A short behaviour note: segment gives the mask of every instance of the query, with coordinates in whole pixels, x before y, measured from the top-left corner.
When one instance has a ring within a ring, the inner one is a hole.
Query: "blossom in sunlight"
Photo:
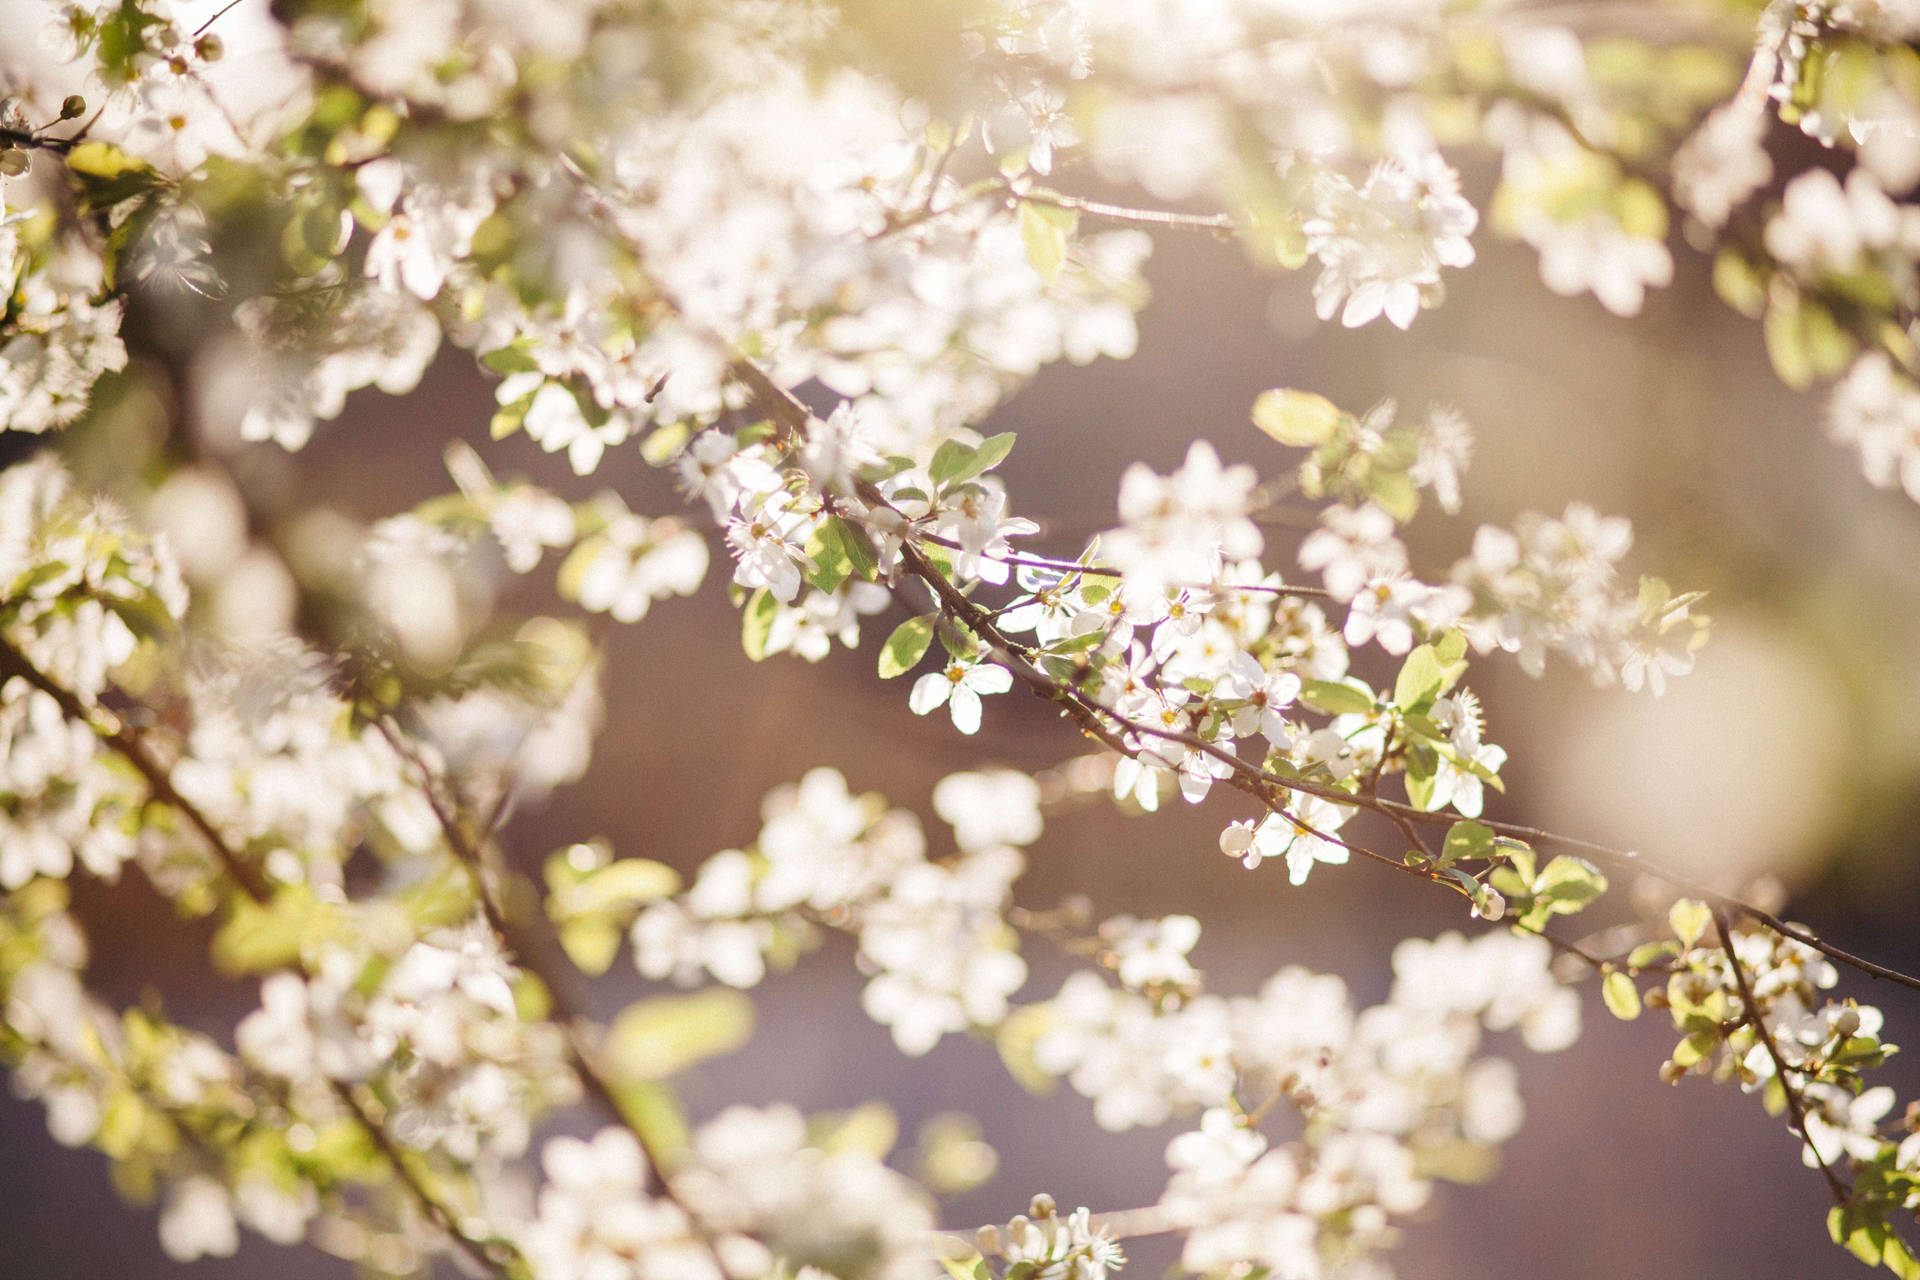
[[[969,735],[978,731],[982,717],[982,696],[1006,692],[1012,687],[1012,675],[1005,668],[983,660],[954,657],[941,670],[919,677],[911,690],[909,705],[914,714],[923,716],[944,705],[948,707],[955,727]]]
[[[1345,327],[1357,327],[1383,315],[1398,328],[1407,329],[1421,308],[1438,300],[1441,290],[1440,268],[1471,266],[1476,256],[1469,237],[1478,223],[1478,212],[1460,193],[1457,173],[1435,152],[1420,157],[1379,161],[1359,188],[1336,173],[1324,174],[1317,186],[1315,215],[1303,225],[1308,249],[1323,267],[1314,285],[1315,310],[1323,321],[1338,313]]]
[[[1192,443],[1180,469],[1162,478],[1138,462],[1123,473],[1119,498],[1120,527],[1104,539],[1105,555],[1126,571],[1129,584],[1143,595],[1157,594],[1166,588],[1208,582],[1221,558],[1236,560],[1257,556],[1264,545],[1260,532],[1249,517],[1258,476],[1247,465],[1222,466],[1214,449],[1203,440]]]

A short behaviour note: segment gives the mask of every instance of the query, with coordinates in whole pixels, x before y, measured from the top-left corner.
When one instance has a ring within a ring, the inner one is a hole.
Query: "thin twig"
[[[0,636],[0,683],[15,675],[55,701],[67,719],[87,727],[116,750],[142,776],[152,796],[181,814],[200,834],[225,871],[252,900],[264,904],[270,901],[274,892],[260,868],[234,850],[208,816],[181,795],[173,785],[170,770],[158,760],[144,742],[104,708],[92,708],[41,670],[6,638]]]
[[[66,718],[88,728],[131,764],[144,780],[151,796],[179,812],[200,836],[245,896],[257,905],[269,906],[275,894],[259,869],[236,851],[205,812],[174,789],[169,771],[135,733],[115,718],[109,723],[104,707],[96,715],[79,697],[40,670],[25,654],[4,637],[0,637],[0,683],[15,675],[54,700]],[[419,1203],[427,1219],[442,1230],[460,1251],[485,1269],[505,1278],[517,1274],[513,1264],[496,1255],[503,1246],[472,1238],[459,1226],[457,1217],[408,1167],[391,1138],[339,1081],[333,1089],[378,1149],[388,1157],[401,1181]]]
[[[1792,1125],[1813,1157],[1828,1185],[1836,1205],[1843,1208],[1851,1202],[1850,1190],[1831,1168],[1816,1146],[1808,1129],[1804,1100],[1789,1079],[1789,1068],[1763,1018],[1742,963],[1738,958],[1725,912],[1715,907],[1713,917],[1723,950],[1734,975],[1743,1006],[1743,1021],[1752,1027],[1773,1063],[1784,1094]]]
[[[983,557],[1013,566],[1021,566],[1088,576],[1124,578],[1125,571],[1108,566],[1062,560],[1025,553],[1003,552],[982,552]],[[1319,599],[1333,599],[1331,593],[1322,588],[1277,584],[1194,583],[1168,584],[1183,589],[1229,593],[1253,593]],[[915,538],[953,550],[966,550],[961,541],[917,530]]]
[[[1282,791],[1310,795],[1343,805],[1371,810],[1391,819],[1426,825],[1452,825],[1458,818],[1382,797],[1358,795],[1267,771],[1194,734],[1134,721],[1088,698],[1080,689],[1049,676],[996,627],[992,614],[960,592],[917,548],[911,538],[902,542],[901,555],[906,569],[933,592],[942,611],[980,638],[1007,669],[1037,694],[1062,707],[1090,737],[1126,756],[1138,756],[1125,735],[1151,737],[1180,744],[1229,766],[1227,782],[1259,799],[1265,808],[1297,822],[1277,799]],[[1495,833],[1526,841],[1577,850],[1610,867],[1650,875],[1689,896],[1699,897],[1718,909],[1737,912],[1868,975],[1920,991],[1920,978],[1859,957],[1750,903],[1716,891],[1637,853],[1526,825],[1482,817],[1479,821]],[[746,386],[759,410],[775,421],[789,440],[805,439],[813,419],[805,405],[717,335],[706,335],[729,354],[731,373]],[[1444,879],[1371,850],[1323,836],[1361,855],[1424,879],[1445,883]],[[859,496],[871,506],[892,509],[875,487],[862,484]],[[1565,951],[1571,946],[1549,937],[1548,942]]]

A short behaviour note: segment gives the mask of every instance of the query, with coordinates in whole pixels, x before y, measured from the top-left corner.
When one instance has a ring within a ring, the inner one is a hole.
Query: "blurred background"
[[[1069,554],[1113,516],[1119,473],[1132,458],[1170,471],[1195,435],[1275,476],[1297,460],[1249,426],[1249,402],[1267,386],[1307,387],[1355,411],[1391,395],[1416,414],[1432,399],[1462,410],[1480,441],[1459,518],[1425,511],[1413,530],[1418,567],[1435,574],[1466,548],[1475,525],[1582,500],[1635,521],[1634,567],[1710,593],[1713,641],[1664,700],[1594,689],[1565,666],[1536,681],[1493,659],[1469,676],[1512,760],[1492,814],[1643,850],[1729,891],[1773,876],[1795,917],[1853,949],[1902,968],[1920,968],[1920,860],[1913,856],[1920,781],[1920,509],[1865,485],[1850,456],[1824,441],[1817,402],[1782,391],[1766,364],[1757,329],[1714,300],[1702,261],[1677,248],[1678,278],[1632,323],[1543,289],[1530,254],[1478,235],[1481,265],[1449,276],[1450,302],[1403,333],[1315,326],[1306,276],[1260,276],[1231,243],[1161,234],[1148,273],[1155,290],[1134,361],[1048,369],[982,429],[1020,433],[1005,475],[1017,510],[1048,521],[1036,548]],[[1407,1280],[1842,1277],[1859,1266],[1826,1240],[1826,1189],[1757,1100],[1692,1077],[1673,1089],[1654,1074],[1675,1039],[1658,1013],[1621,1025],[1587,985],[1587,1031],[1574,1050],[1542,1059],[1511,1043],[1530,1115],[1497,1176],[1483,1186],[1442,1188],[1393,1261]],[[752,839],[764,792],[822,763],[928,818],[931,785],[949,772],[995,762],[1038,769],[1078,753],[1082,742],[1037,701],[992,698],[978,738],[906,711],[906,684],[873,678],[874,649],[901,614],[868,622],[861,647],[813,666],[787,656],[749,663],[719,561],[700,597],[663,602],[633,628],[596,621],[607,652],[605,724],[589,778],[515,817],[506,838],[525,870],[565,843],[604,834],[618,851],[690,868],[712,851]],[[848,947],[836,944],[756,992],[762,1026],[751,1047],[698,1069],[684,1093],[697,1117],[739,1100],[833,1109],[881,1098],[898,1111],[904,1143],[937,1112],[972,1111],[1001,1157],[998,1179],[943,1206],[951,1226],[1006,1219],[1038,1191],[1103,1210],[1149,1203],[1163,1184],[1166,1131],[1100,1132],[1079,1098],[1032,1099],[1009,1080],[990,1045],[951,1037],[925,1059],[906,1060],[862,1013]],[[1223,788],[1205,805],[1131,819],[1098,802],[1052,816],[1019,893],[1037,908],[1084,889],[1102,914],[1191,912],[1207,926],[1195,958],[1219,993],[1245,992],[1288,963],[1343,974],[1362,1004],[1384,996],[1395,939],[1470,927],[1458,900],[1374,865],[1322,869],[1294,890],[1276,865],[1251,874],[1216,851],[1216,833],[1245,803]],[[362,394],[298,456],[254,446],[240,461],[254,484],[370,522],[449,488],[439,454],[449,435],[472,440],[498,474],[528,476],[576,499],[610,486],[648,515],[680,509],[664,478],[625,448],[584,482],[521,438],[486,443],[492,391],[466,354],[447,351],[407,398]],[[174,1265],[158,1249],[153,1211],[120,1204],[100,1155],[53,1144],[37,1103],[0,1101],[0,1276],[25,1280],[341,1278],[346,1264],[248,1237],[237,1258]],[[205,936],[132,878],[77,889],[97,949],[92,976],[110,1001],[160,1000],[181,1021],[217,1027],[255,997],[205,968]],[[1906,991],[1845,987],[1887,1009],[1889,1041],[1912,1040],[1920,1006]],[[607,1014],[646,990],[624,959],[594,989]],[[554,609],[551,559],[506,602],[514,610]],[[1051,995],[1065,966],[1037,944],[1025,1000]],[[1172,1251],[1142,1240],[1129,1275],[1158,1275]],[[1270,529],[1269,565],[1290,565],[1292,533]],[[1897,1058],[1888,1078],[1910,1097],[1920,1072]],[[1483,198],[1491,175],[1468,173],[1469,192]]]

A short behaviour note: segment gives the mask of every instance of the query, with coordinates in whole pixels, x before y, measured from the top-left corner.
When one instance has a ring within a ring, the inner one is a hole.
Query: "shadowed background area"
[[[1865,486],[1852,459],[1823,441],[1817,405],[1777,387],[1755,329],[1713,300],[1701,262],[1680,251],[1678,279],[1632,324],[1543,290],[1529,256],[1480,236],[1482,266],[1450,277],[1450,303],[1402,334],[1378,325],[1357,333],[1312,324],[1306,279],[1257,276],[1232,244],[1161,235],[1136,360],[1048,370],[985,426],[1020,433],[1004,469],[1016,510],[1045,520],[1035,548],[1069,554],[1112,517],[1120,470],[1134,457],[1170,471],[1196,434],[1272,477],[1296,460],[1248,425],[1249,402],[1267,386],[1308,387],[1355,411],[1389,395],[1417,414],[1431,397],[1462,410],[1480,440],[1459,518],[1425,512],[1411,531],[1419,567],[1434,574],[1465,548],[1476,524],[1582,501],[1635,520],[1634,567],[1710,593],[1715,639],[1666,700],[1593,689],[1564,666],[1535,681],[1490,658],[1469,676],[1488,704],[1489,736],[1513,754],[1493,814],[1643,850],[1728,890],[1769,873],[1788,891],[1789,911],[1848,947],[1905,968],[1920,966],[1912,828],[1920,810],[1920,510]],[[1547,1059],[1497,1039],[1518,1061],[1529,1120],[1487,1185],[1442,1189],[1394,1261],[1408,1280],[1811,1277],[1853,1271],[1821,1230],[1827,1191],[1757,1100],[1694,1078],[1669,1089],[1654,1074],[1675,1039],[1658,1013],[1626,1026],[1606,1017],[1589,983],[1584,1039]],[[823,763],[929,818],[927,793],[942,775],[993,761],[1040,769],[1085,745],[1045,704],[1015,695],[991,700],[978,738],[906,711],[906,684],[873,678],[875,645],[904,611],[868,623],[861,648],[813,666],[783,655],[756,666],[743,657],[719,559],[700,597],[663,603],[633,628],[595,622],[607,650],[606,721],[589,778],[514,818],[506,838],[524,870],[564,843],[604,834],[618,851],[690,868],[712,851],[752,839],[763,792]],[[999,1179],[944,1206],[953,1226],[1007,1218],[1036,1190],[1103,1210],[1149,1202],[1163,1184],[1166,1131],[1101,1133],[1078,1097],[1030,1098],[1008,1079],[990,1045],[952,1037],[924,1059],[904,1060],[862,1012],[849,948],[836,943],[755,993],[762,1024],[751,1047],[698,1069],[684,1093],[696,1116],[735,1101],[791,1100],[811,1110],[888,1100],[908,1145],[920,1121],[945,1110],[973,1111],[1001,1157]],[[1286,963],[1344,974],[1363,1003],[1385,995],[1391,944],[1407,934],[1473,927],[1457,899],[1373,864],[1321,869],[1297,890],[1272,863],[1251,874],[1215,850],[1219,827],[1247,814],[1244,799],[1221,788],[1205,806],[1128,819],[1101,802],[1052,816],[1018,892],[1033,907],[1084,889],[1102,914],[1191,912],[1206,924],[1195,958],[1220,993],[1246,992]],[[666,481],[626,448],[584,482],[524,440],[485,444],[491,389],[464,354],[449,351],[406,399],[363,395],[291,460],[260,446],[258,482],[372,520],[447,489],[439,452],[449,434],[475,441],[497,473],[536,478],[572,498],[610,485],[650,515],[680,508]],[[54,1145],[36,1103],[0,1107],[0,1276],[56,1280],[346,1276],[344,1263],[248,1238],[237,1258],[178,1266],[159,1252],[152,1209],[127,1211],[112,1194],[103,1157]],[[162,998],[176,1018],[213,1027],[253,1001],[252,990],[206,971],[204,928],[178,920],[134,879],[77,893],[97,947],[93,975],[110,1001]],[[1886,1007],[1891,1042],[1911,1040],[1920,1001],[1850,981],[1846,989]],[[593,993],[608,1014],[647,989],[623,958]],[[1066,966],[1034,942],[1028,1000],[1051,994]],[[508,607],[552,609],[550,561],[520,586]],[[1172,1252],[1142,1240],[1129,1275],[1157,1275]],[[1273,529],[1268,563],[1288,567],[1294,533]],[[1888,1080],[1908,1092],[1916,1075],[1897,1059]],[[1359,828],[1378,847],[1397,852],[1386,831]]]

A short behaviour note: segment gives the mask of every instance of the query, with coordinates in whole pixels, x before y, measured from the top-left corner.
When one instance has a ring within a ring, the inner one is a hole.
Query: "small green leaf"
[[[1439,695],[1447,670],[1439,661],[1432,645],[1422,644],[1411,651],[1404,662],[1396,680],[1393,701],[1400,708],[1410,708]]]
[[[1039,1096],[1049,1094],[1055,1086],[1055,1077],[1040,1066],[1036,1054],[1036,1047],[1041,1038],[1058,1023],[1050,1005],[1045,1002],[1017,1007],[1001,1022],[994,1036],[999,1055],[1010,1076],[1030,1093]]]
[[[1684,898],[1676,901],[1669,909],[1668,920],[1675,934],[1684,946],[1690,948],[1698,941],[1711,919],[1711,911],[1703,902]]]
[[[303,943],[324,929],[330,921],[330,910],[304,885],[287,885],[277,890],[269,903],[262,905],[245,898],[237,899],[228,918],[214,936],[211,953],[215,966],[225,973],[237,975],[263,973],[291,965],[301,958]]]
[[[642,858],[619,859],[581,876],[572,884],[554,885],[556,877],[551,868],[554,861],[565,857],[557,853],[549,862],[548,881],[552,888],[549,904],[550,913],[561,919],[636,907],[673,894],[680,886],[680,875],[668,865]]]
[[[1303,683],[1300,699],[1316,709],[1329,714],[1363,713],[1373,710],[1376,700],[1371,691],[1359,684],[1329,681],[1309,680]]]
[[[836,591],[852,572],[852,561],[845,548],[840,528],[830,519],[821,523],[810,536],[805,548],[806,555],[812,567],[804,576],[807,582],[823,593],[830,594]]]
[[[1056,282],[1066,261],[1068,239],[1078,219],[1074,211],[1030,200],[1020,202],[1019,223],[1022,240],[1030,263],[1046,284],[1051,285]]]
[[[882,1102],[870,1101],[846,1111],[812,1116],[808,1126],[808,1145],[828,1154],[855,1153],[876,1160],[884,1160],[898,1140],[898,1120],[891,1107]]]
[[[109,180],[133,173],[157,179],[157,174],[152,166],[108,142],[91,140],[76,145],[67,154],[65,162],[70,171],[89,177]]]
[[[613,1093],[622,1115],[644,1139],[648,1150],[660,1153],[664,1163],[671,1167],[689,1148],[691,1140],[689,1127],[683,1110],[673,1089],[663,1081],[641,1079],[613,1082]]]
[[[878,661],[878,675],[884,679],[891,679],[909,672],[921,661],[929,647],[934,633],[934,615],[928,614],[909,619],[894,630],[882,646]]]
[[[865,581],[872,581],[878,571],[878,555],[866,531],[841,516],[832,516],[828,522],[836,528],[840,548],[850,565],[851,575]]]
[[[1252,411],[1253,423],[1263,432],[1284,445],[1296,447],[1313,447],[1325,444],[1334,439],[1347,415],[1327,398],[1313,393],[1288,389],[1271,389],[1260,394],[1255,400]]]
[[[1642,1007],[1639,993],[1631,977],[1624,971],[1614,970],[1607,973],[1603,981],[1602,989],[1603,1001],[1610,1012],[1621,1021],[1632,1021],[1638,1017]]]
[[[937,449],[929,467],[929,474],[937,486],[943,489],[969,481],[998,465],[1009,453],[1015,441],[1015,433],[1008,432],[989,437],[977,447],[951,440],[945,442]]]
[[[655,1080],[673,1076],[709,1058],[736,1050],[750,1039],[754,1022],[752,1000],[736,991],[716,987],[687,995],[645,999],[629,1006],[614,1021],[607,1034],[604,1050],[612,1071],[623,1080]]]
[[[1764,275],[1735,250],[1723,249],[1715,258],[1712,277],[1715,291],[1727,305],[1748,318],[1759,318],[1764,311],[1766,302],[1766,283]]]
[[[1897,1235],[1889,1231],[1885,1241],[1882,1259],[1885,1266],[1901,1280],[1920,1280],[1920,1264],[1907,1244]]]
[[[929,465],[929,475],[937,487],[944,487],[957,481],[977,456],[974,447],[957,440],[947,440],[940,445]]]
[[[766,588],[755,590],[743,612],[742,635],[743,649],[751,661],[760,662],[767,656],[766,647],[773,620],[779,608],[779,603]]]
[[[1494,834],[1490,828],[1471,820],[1463,820],[1453,824],[1445,838],[1440,865],[1445,868],[1462,859],[1475,859],[1487,857],[1493,848]]]
[[[1627,963],[1630,968],[1636,970],[1645,969],[1675,953],[1675,945],[1672,941],[1644,942],[1630,951],[1627,958]]]
[[[603,917],[587,916],[569,920],[558,928],[558,940],[570,960],[588,977],[598,977],[607,971],[617,954],[621,938],[621,930]]]
[[[1522,841],[1506,837],[1501,837],[1495,840],[1496,851],[1506,859],[1514,871],[1520,875],[1527,885],[1529,893],[1537,875],[1537,855],[1531,846]]]
[[[995,468],[1009,454],[1016,441],[1016,434],[1012,432],[1003,432],[985,439],[976,451],[974,476]]]
[[[1570,914],[1578,911],[1605,892],[1607,885],[1606,877],[1589,861],[1569,855],[1556,856],[1542,871],[1533,885],[1536,901],[1549,905],[1552,914]]]

